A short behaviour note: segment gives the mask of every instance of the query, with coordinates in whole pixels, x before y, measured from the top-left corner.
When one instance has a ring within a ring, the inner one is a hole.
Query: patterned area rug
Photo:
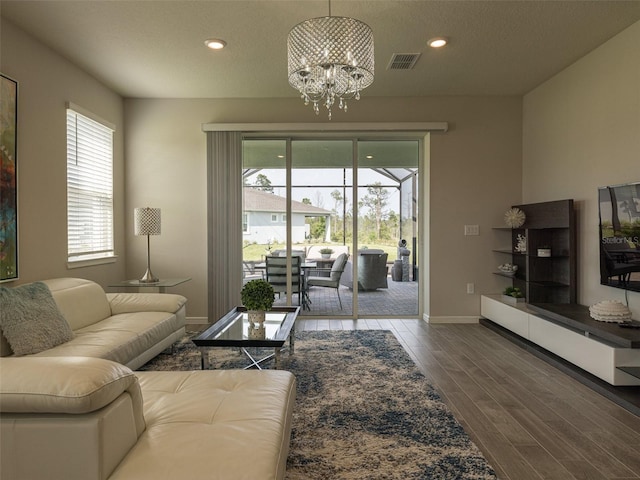
[[[494,471],[390,331],[329,331],[297,332],[294,356],[283,353],[283,367],[296,375],[298,382],[297,403],[294,415],[292,438],[286,480],[389,479],[457,479],[496,479]],[[140,370],[187,370],[200,368],[200,353],[186,337],[176,345],[175,354],[162,354],[144,366]],[[219,368],[243,368],[247,363],[236,349],[210,349],[211,363]]]

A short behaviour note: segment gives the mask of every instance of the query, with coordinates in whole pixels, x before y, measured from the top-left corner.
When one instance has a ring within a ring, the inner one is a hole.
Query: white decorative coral
[[[521,253],[526,253],[527,249],[526,245],[527,241],[526,236],[522,234],[518,234],[517,237],[517,243],[515,247],[515,251]]]

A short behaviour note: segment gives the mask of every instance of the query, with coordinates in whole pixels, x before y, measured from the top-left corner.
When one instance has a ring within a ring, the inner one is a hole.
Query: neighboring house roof
[[[244,188],[244,211],[251,211],[279,212],[283,213],[286,212],[286,198],[267,192],[251,188]],[[330,215],[331,211],[293,200],[291,201],[292,213],[298,213],[310,216],[321,216]]]

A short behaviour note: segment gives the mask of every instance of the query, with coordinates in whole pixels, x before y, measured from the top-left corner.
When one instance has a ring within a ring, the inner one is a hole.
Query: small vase
[[[321,258],[324,259],[329,259],[331,255],[332,254],[325,253],[321,253]]]
[[[248,338],[252,340],[260,340],[266,338],[266,331],[265,327],[263,323],[250,323],[248,327]]]
[[[263,324],[265,320],[266,312],[262,310],[249,310],[248,313],[248,319],[251,324]]]

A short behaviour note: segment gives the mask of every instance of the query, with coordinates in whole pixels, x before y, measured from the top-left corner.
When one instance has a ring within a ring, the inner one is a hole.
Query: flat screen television
[[[621,185],[599,187],[598,192],[599,199],[600,271],[601,284],[632,291],[640,292],[640,182]]]

